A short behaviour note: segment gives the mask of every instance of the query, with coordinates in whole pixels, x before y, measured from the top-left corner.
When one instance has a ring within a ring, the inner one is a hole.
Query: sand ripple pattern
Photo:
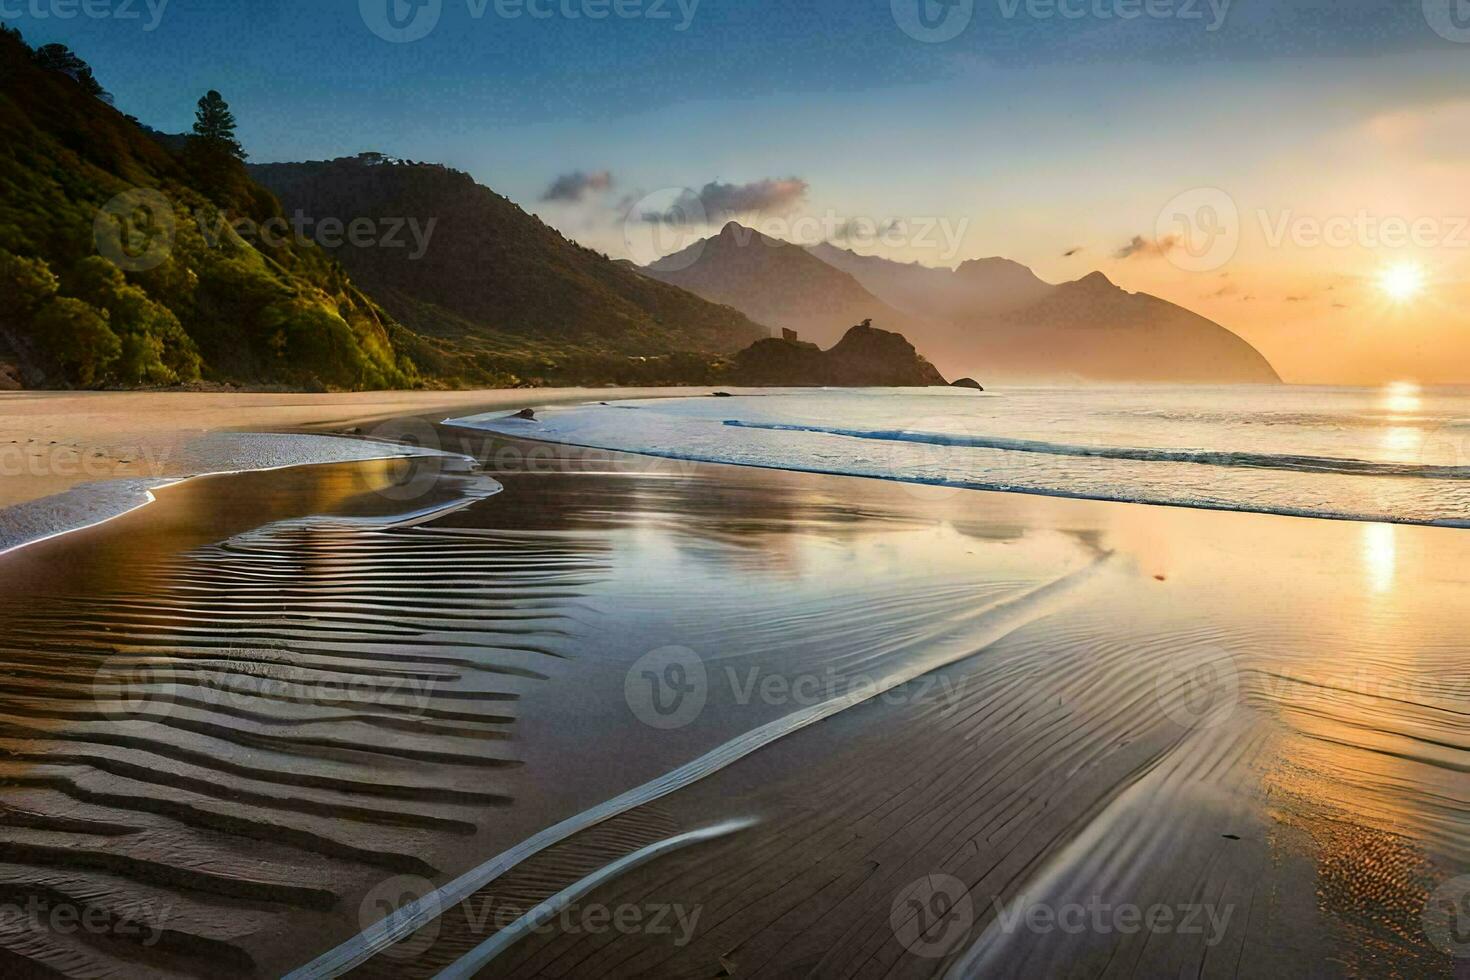
[[[53,594],[6,605],[2,646],[10,666],[0,679],[0,901],[9,909],[41,908],[40,917],[10,914],[0,921],[0,970],[90,976],[258,973],[249,940],[358,918],[344,898],[395,872],[433,877],[436,854],[470,845],[482,822],[513,800],[506,777],[519,765],[514,734],[518,699],[566,652],[569,603],[598,564],[583,549],[535,535],[425,527],[388,529],[297,523],[270,527],[146,567],[102,595]],[[49,909],[66,905],[93,910],[108,927],[73,931],[49,927]]]

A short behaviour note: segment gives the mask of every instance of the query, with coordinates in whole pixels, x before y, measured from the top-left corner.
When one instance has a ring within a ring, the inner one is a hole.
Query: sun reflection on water
[[[1383,392],[1381,402],[1382,407],[1394,413],[1402,415],[1413,414],[1420,410],[1422,403],[1419,386],[1412,382],[1395,382],[1388,385]]]
[[[1362,547],[1365,572],[1371,589],[1376,593],[1385,593],[1392,590],[1396,574],[1397,552],[1396,527],[1390,524],[1363,524],[1363,538]]]

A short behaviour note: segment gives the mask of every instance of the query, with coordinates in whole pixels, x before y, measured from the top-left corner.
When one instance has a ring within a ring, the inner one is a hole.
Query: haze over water
[[[478,416],[457,423],[517,436],[676,458],[876,477],[917,483],[1194,507],[1373,521],[1462,525],[1470,521],[1470,390],[1397,385],[1384,388],[1131,386],[1088,388],[1008,388],[981,394],[959,390],[796,390],[732,398],[624,402],[551,410],[535,421]]]

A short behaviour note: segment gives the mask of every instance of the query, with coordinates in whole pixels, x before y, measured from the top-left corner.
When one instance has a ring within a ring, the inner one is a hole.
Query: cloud
[[[1457,99],[1397,110],[1377,115],[1365,123],[1368,134],[1384,147],[1418,158],[1425,158],[1446,163],[1460,163],[1470,148],[1470,99]]]
[[[1072,257],[1084,250],[1085,246],[1075,246],[1063,252],[1063,257]]]
[[[697,193],[686,189],[675,203],[663,211],[643,213],[643,220],[651,223],[682,224],[719,223],[735,215],[759,213],[781,213],[792,210],[806,195],[810,185],[799,177],[769,178],[742,184],[721,183],[716,181],[705,184]]]
[[[583,200],[593,193],[609,190],[613,184],[612,174],[606,170],[587,173],[579,170],[563,174],[555,178],[541,198],[542,201],[553,201],[574,202]]]
[[[1134,257],[1147,258],[1162,257],[1180,244],[1180,238],[1175,235],[1170,235],[1154,240],[1150,240],[1140,235],[1135,235],[1131,240],[1114,253],[1114,257],[1118,259],[1125,259]]]

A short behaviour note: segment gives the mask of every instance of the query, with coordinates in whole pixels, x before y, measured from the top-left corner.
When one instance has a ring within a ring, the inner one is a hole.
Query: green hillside
[[[713,355],[732,353],[771,333],[739,312],[657,280],[572,241],[466,174],[439,165],[393,161],[375,153],[330,161],[250,166],[249,174],[276,194],[290,213],[312,223],[367,219],[380,235],[334,241],[332,254],[394,317],[423,337],[423,346],[461,358],[487,372],[553,384],[588,378],[627,382],[702,380]],[[434,364],[435,357],[420,347],[415,358]],[[392,248],[384,245],[384,233],[394,229]]]
[[[403,333],[351,281],[336,262],[310,242],[257,240],[232,226],[256,227],[281,213],[277,200],[249,179],[240,161],[197,140],[161,141],[112,106],[88,73],[46,67],[14,30],[0,33],[0,337],[28,387],[127,386],[205,380],[351,388],[406,386],[418,381],[417,368],[395,348],[394,335]]]

